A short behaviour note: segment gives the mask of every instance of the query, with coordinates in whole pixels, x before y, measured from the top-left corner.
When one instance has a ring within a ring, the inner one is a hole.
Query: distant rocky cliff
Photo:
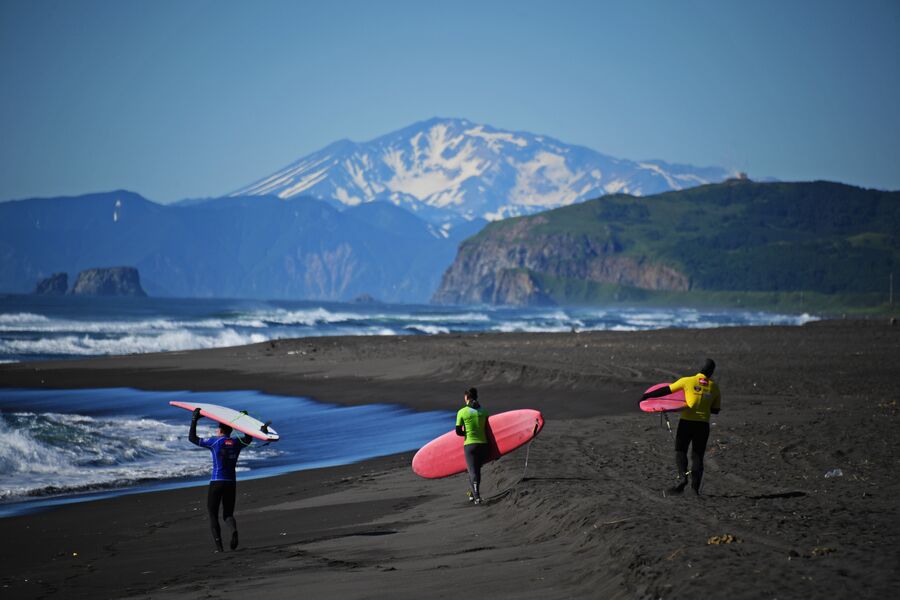
[[[531,305],[548,303],[590,305],[637,301],[740,302],[753,297],[733,294],[781,294],[788,299],[810,292],[831,297],[834,302],[853,302],[874,306],[887,301],[889,274],[900,271],[900,193],[865,189],[829,182],[793,183],[756,183],[743,178],[650,197],[610,195],[531,216],[495,222],[464,242],[433,297],[434,303]]]
[[[132,267],[115,267],[107,268],[88,269],[80,273],[70,293],[74,295],[91,296],[128,296],[143,297],[147,295],[141,287],[138,270]]]
[[[68,289],[68,274],[64,273],[55,273],[49,277],[42,279],[37,283],[34,294],[39,295],[43,295],[58,296],[65,295]]]
[[[509,222],[503,226],[490,226],[483,234],[466,241],[460,248],[456,259],[444,276],[432,302],[443,304],[547,305],[556,303],[551,292],[542,282],[548,279],[559,281],[569,280],[626,286],[654,290],[687,290],[690,286],[690,279],[678,270],[646,259],[622,254],[622,246],[614,236],[601,228],[593,234],[564,231],[546,231],[547,218],[543,215]]]

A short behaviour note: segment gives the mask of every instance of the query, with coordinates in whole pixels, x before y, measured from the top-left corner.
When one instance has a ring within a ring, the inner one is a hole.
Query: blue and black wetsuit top
[[[220,436],[208,438],[197,438],[195,431],[195,425],[193,425],[188,440],[199,446],[208,448],[211,452],[213,461],[213,468],[210,481],[236,481],[236,465],[241,450],[252,442],[253,437],[248,435],[240,438],[236,438]]]
[[[198,445],[202,447],[206,447],[210,449],[213,461],[213,468],[211,477],[211,481],[236,481],[236,464],[240,453],[244,445],[241,439],[229,437],[212,437],[214,438],[200,439]]]

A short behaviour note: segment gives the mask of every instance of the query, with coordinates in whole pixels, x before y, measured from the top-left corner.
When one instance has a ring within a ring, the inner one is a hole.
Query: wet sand
[[[747,598],[892,597],[900,587],[900,502],[900,441],[895,373],[900,371],[900,328],[880,321],[824,321],[804,326],[549,334],[488,334],[288,340],[227,349],[0,366],[0,387],[133,387],[147,389],[253,389],[348,404],[394,401],[416,409],[456,409],[466,386],[477,386],[490,412],[528,407],[543,410],[547,426],[531,447],[523,480],[524,448],[485,468],[485,493],[509,492],[478,508],[465,502],[465,475],[434,481],[419,479],[409,469],[411,453],[350,465],[239,483],[237,512],[242,544],[237,551],[213,555],[204,508],[204,487],[123,496],[0,520],[0,597],[5,598],[226,598],[238,593],[271,597],[394,598],[456,597],[470,593],[497,598]],[[635,409],[641,391],[652,384],[692,373],[707,355],[717,360],[724,410],[713,420],[702,496],[662,497],[674,477],[671,438],[658,417]],[[834,468],[843,475],[824,478]]]

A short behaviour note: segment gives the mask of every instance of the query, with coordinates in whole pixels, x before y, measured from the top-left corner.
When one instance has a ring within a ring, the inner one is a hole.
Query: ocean
[[[0,388],[0,518],[56,505],[148,490],[206,484],[210,463],[208,452],[187,442],[190,414],[167,403],[177,399],[225,405],[271,421],[283,439],[265,446],[255,444],[241,455],[239,478],[264,477],[291,471],[344,464],[415,449],[453,427],[452,412],[419,412],[388,405],[341,407],[295,397],[272,396],[255,391],[209,392],[155,392],[130,389],[30,390]],[[747,325],[801,325],[817,317],[745,311],[715,311],[690,309],[438,307],[434,306],[204,299],[114,298],[4,296],[0,298],[0,363],[234,346],[285,338],[340,335],[429,335],[472,332],[553,332],[601,330],[628,331],[674,327],[693,328]],[[199,435],[211,436],[212,423],[205,419]],[[314,420],[317,427],[303,426]],[[388,418],[392,427],[382,427]]]
[[[453,411],[415,411],[398,406],[380,404],[345,407],[294,397],[276,396],[253,391],[204,392],[159,392],[122,388],[59,390],[0,389],[0,490],[0,518],[68,502],[93,500],[119,494],[206,484],[211,468],[210,452],[187,441],[191,413],[169,405],[170,401],[204,402],[228,406],[271,421],[282,439],[268,444],[255,441],[242,452],[238,465],[238,480],[270,476],[298,470],[349,464],[370,458],[414,450],[453,427]],[[199,437],[213,437],[216,423],[202,418],[198,426]]]
[[[673,327],[696,328],[747,325],[798,325],[817,319],[810,314],[794,315],[747,311],[725,311],[672,308],[659,309],[599,308],[460,308],[423,305],[352,304],[321,302],[200,299],[47,297],[18,295],[0,297],[0,362],[12,362],[197,349],[240,345],[286,338],[343,335],[422,335],[475,332],[551,332],[604,330],[629,331]]]

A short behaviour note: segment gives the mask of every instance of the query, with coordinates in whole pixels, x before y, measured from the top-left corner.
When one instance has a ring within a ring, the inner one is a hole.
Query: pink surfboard
[[[541,431],[544,421],[540,411],[529,409],[521,409],[488,416],[488,424],[489,462],[495,460],[527,443]],[[451,431],[427,443],[415,455],[412,462],[412,469],[418,475],[424,478],[441,478],[467,471],[463,448],[464,438]]]
[[[655,398],[651,398],[640,402],[640,407],[643,412],[666,412],[679,411],[687,407],[683,390],[678,390],[671,394]],[[650,387],[645,392],[650,392],[663,387],[670,385],[669,383],[661,383]]]

